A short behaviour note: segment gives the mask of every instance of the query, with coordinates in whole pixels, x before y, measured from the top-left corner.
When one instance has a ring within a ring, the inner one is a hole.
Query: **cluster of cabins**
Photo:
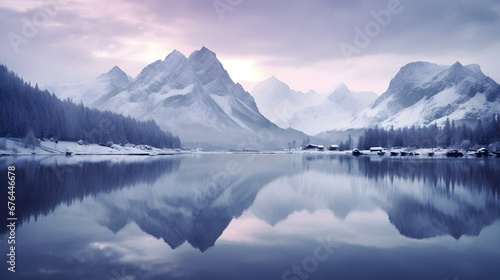
[[[301,149],[303,150],[307,150],[324,151],[325,149],[323,145],[307,144],[306,146]],[[329,151],[340,151],[339,149],[339,145],[331,145],[326,149]],[[370,147],[370,152],[376,152],[374,153],[380,152],[384,152],[382,147],[372,147],[371,149]],[[359,149],[355,149],[353,150],[357,150]]]
[[[496,157],[500,157],[500,153],[491,152],[485,148],[481,148],[476,151],[470,151],[466,154],[469,156],[482,157],[489,157],[491,156]],[[389,156],[418,156],[419,153],[412,151],[391,151]],[[309,144],[302,148],[302,150],[306,150],[325,151],[324,145]],[[371,147],[369,151],[371,155],[372,154],[377,154],[381,156],[385,155],[386,151],[381,147]],[[449,157],[461,157],[465,154],[457,150],[450,150],[443,154]],[[331,145],[326,149],[329,151],[339,151],[339,145]],[[356,156],[363,155],[363,152],[358,149],[352,149],[352,155]],[[434,156],[436,152],[431,151],[426,154],[429,156]]]
[[[304,147],[303,146],[303,150],[310,150],[323,151],[325,150],[323,145],[322,145],[309,144]],[[329,151],[337,151],[339,150],[339,146],[337,145],[330,145],[328,148]]]

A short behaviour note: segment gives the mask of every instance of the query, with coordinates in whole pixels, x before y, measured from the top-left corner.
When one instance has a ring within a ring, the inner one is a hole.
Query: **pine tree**
[[[361,149],[365,149],[366,144],[365,143],[365,136],[361,135],[360,137],[359,135],[358,142],[358,148]],[[365,133],[366,135],[366,130]]]
[[[37,140],[33,132],[33,131],[30,130],[27,134],[24,140],[25,146],[27,148],[32,148],[30,149],[34,150],[36,145],[37,145]]]
[[[485,138],[484,131],[481,119],[478,119],[476,126],[474,130],[474,143],[478,145],[484,145],[485,143]]]

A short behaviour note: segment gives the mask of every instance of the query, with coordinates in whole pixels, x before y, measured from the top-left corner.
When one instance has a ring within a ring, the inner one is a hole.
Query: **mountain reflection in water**
[[[0,270],[0,279],[147,279],[301,279],[298,274],[285,274],[296,264],[303,266],[306,259],[310,261],[316,247],[328,240],[336,244],[330,257],[306,275],[312,279],[485,279],[494,279],[500,272],[498,268],[500,237],[500,203],[499,199],[500,159],[451,159],[355,157],[342,155],[282,154],[228,154],[221,153],[168,156],[68,156],[0,157],[0,171],[11,165],[16,165],[16,257],[18,268],[14,278]],[[0,248],[7,252],[7,231],[3,227],[0,237]],[[0,218],[7,219],[5,211],[0,211]]]
[[[81,158],[36,158],[2,159],[0,168],[5,169],[7,165],[15,164],[19,186],[16,190],[19,221],[24,223],[50,213],[59,206],[94,197],[90,211],[98,223],[116,233],[133,221],[144,232],[156,238],[161,238],[172,248],[176,248],[186,241],[202,252],[213,246],[232,220],[241,216],[244,211],[251,208],[257,217],[270,225],[276,225],[294,213],[304,210],[312,211],[328,209],[341,220],[357,209],[381,209],[387,213],[390,221],[403,236],[418,239],[449,235],[457,239],[464,235],[477,237],[483,228],[498,220],[500,216],[499,188],[500,176],[500,159],[382,159],[366,157],[357,158],[335,155],[189,155],[173,157],[162,157],[103,159],[97,157]]]

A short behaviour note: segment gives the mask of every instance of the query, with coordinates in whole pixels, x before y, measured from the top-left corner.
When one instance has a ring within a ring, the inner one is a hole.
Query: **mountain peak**
[[[436,64],[424,61],[414,61],[416,62],[411,62],[402,67],[402,69],[405,68],[418,68],[423,67],[436,65]]]
[[[349,90],[346,84],[342,82],[343,83],[341,83],[336,87],[334,91],[344,91]]]
[[[391,81],[388,91],[392,88],[392,89],[401,87],[403,83],[413,82],[414,83],[425,83],[428,78],[432,77],[449,67],[444,66],[440,66],[436,64],[422,61],[418,61],[414,62],[411,62],[400,68],[400,71],[396,75]]]
[[[108,78],[109,79],[113,79],[127,77],[127,74],[121,69],[117,66],[114,66],[111,70],[104,74],[101,74],[97,79],[99,80]]]
[[[121,73],[122,71],[124,74],[124,71],[117,66],[116,65],[107,73],[113,73],[117,72]]]
[[[278,93],[287,95],[289,94],[291,90],[288,85],[281,81],[273,75],[265,80],[258,83],[254,88],[252,92],[252,95],[256,94],[259,95],[264,93],[267,94],[273,94],[273,95]]]
[[[186,58],[184,54],[183,54],[179,51],[176,49],[174,49],[170,54],[169,53],[165,59],[166,60],[170,58],[176,57],[185,58]]]
[[[348,98],[352,98],[352,92],[350,91],[345,83],[340,83],[335,89],[328,97],[328,99],[335,102],[339,102]]]
[[[420,76],[425,73],[432,72],[434,72],[437,68],[441,67],[443,68],[437,71],[441,71],[448,67],[436,65],[438,64],[422,61],[417,61],[415,62],[411,62],[402,67],[401,68],[397,75],[407,76],[409,77],[416,76]]]
[[[454,63],[451,67],[456,68],[463,67],[463,65],[458,61]]]
[[[234,84],[226,70],[224,68],[221,62],[217,59],[216,54],[207,48],[203,47],[199,50],[195,51],[190,55],[188,59],[193,65],[195,71],[203,85],[207,85],[208,83],[212,83],[213,88],[211,88],[212,91],[223,95],[222,91],[223,92],[227,92],[228,86]]]
[[[468,64],[470,65],[466,65],[465,67],[470,70],[477,74],[484,75],[482,72],[480,65],[476,64]]]
[[[192,53],[189,57],[190,60],[198,60],[205,59],[209,57],[212,58],[216,58],[216,54],[204,46],[199,50],[197,50]]]
[[[484,75],[480,70],[480,68],[478,72],[478,66],[465,67],[458,61],[451,66],[450,66],[448,71],[447,72],[447,80],[452,83],[454,84],[458,84],[462,81],[468,78],[482,79]]]
[[[275,76],[273,75],[267,79],[261,82],[267,83],[278,84],[285,84]]]

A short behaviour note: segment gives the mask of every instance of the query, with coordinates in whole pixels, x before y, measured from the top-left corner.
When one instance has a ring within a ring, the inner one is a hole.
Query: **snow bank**
[[[157,148],[146,145],[137,145],[127,144],[122,146],[114,144],[110,147],[97,145],[98,144],[81,145],[76,142],[61,141],[55,142],[47,140],[40,141],[38,146],[33,147],[25,147],[25,143],[22,139],[10,138],[0,138],[0,155],[25,155],[34,154],[41,155],[64,154],[79,155],[159,155],[178,154],[182,152],[180,150],[162,149]],[[2,147],[4,142],[6,146]]]

